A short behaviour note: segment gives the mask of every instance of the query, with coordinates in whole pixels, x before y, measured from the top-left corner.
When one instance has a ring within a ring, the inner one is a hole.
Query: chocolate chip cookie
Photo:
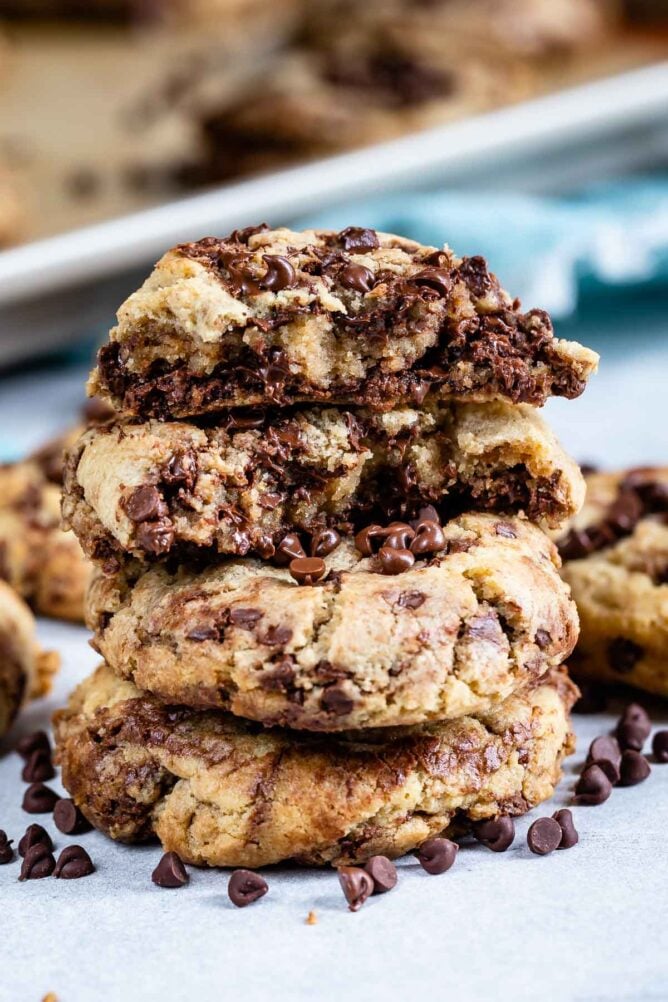
[[[55,653],[41,651],[36,641],[34,618],[29,608],[7,583],[0,581],[0,738],[6,733],[25,701],[44,695],[49,691],[52,677],[60,661]]]
[[[668,697],[668,468],[639,468],[619,473],[593,473],[587,476],[587,500],[582,512],[574,518],[568,531],[557,541],[564,561],[563,576],[570,586],[579,612],[581,632],[573,666],[582,676],[627,683]]]
[[[73,533],[62,531],[60,527],[60,492],[61,458],[65,438],[48,446],[26,461],[0,466],[0,579],[6,580],[39,614],[77,622],[83,620],[83,601],[91,569]]]
[[[139,842],[157,834],[166,850],[175,851],[187,863],[217,866],[261,866],[288,860],[314,865],[360,862],[375,854],[399,857],[432,836],[464,828],[468,822],[502,815],[520,815],[550,796],[560,776],[562,758],[574,749],[568,714],[577,691],[564,671],[554,670],[540,683],[516,694],[483,715],[398,733],[366,734],[323,741],[313,736],[262,728],[215,711],[201,712],[165,705],[118,678],[105,665],[79,686],[54,722],[63,783],[93,825],[116,839]]]
[[[578,467],[566,456],[541,418],[528,405],[447,403],[432,400],[420,410],[406,407],[383,413],[317,408],[285,412],[237,413],[210,427],[181,422],[113,423],[87,431],[70,450],[65,479],[63,508],[64,524],[73,528],[88,556],[105,561],[128,553],[138,558],[183,557],[205,550],[242,556],[253,552],[270,559],[285,534],[302,530],[314,535],[335,531],[346,520],[413,518],[423,505],[434,502],[442,513],[452,514],[473,508],[512,515],[523,511],[531,519],[557,525],[580,509],[585,488]]]
[[[398,401],[421,404],[431,389],[443,397],[542,404],[549,395],[579,396],[597,363],[597,355],[577,344],[556,339],[548,315],[540,310],[523,311],[500,286],[481,257],[464,258],[396,236],[353,227],[340,232],[271,230],[261,226],[176,247],[163,257],[143,286],[122,305],[108,344],[102,347],[88,389],[109,397],[117,408],[140,417],[179,418],[238,406],[322,402],[350,403],[390,411]]]
[[[351,540],[342,540],[322,558],[300,555],[299,538],[287,539],[277,554],[287,566],[278,567],[252,559],[230,560],[196,570],[160,562],[133,580],[129,571],[95,577],[89,593],[88,614],[96,648],[117,673],[169,703],[218,708],[267,724],[322,731],[421,723],[484,711],[567,658],[577,639],[577,616],[567,588],[559,578],[557,552],[544,534],[527,521],[470,513],[441,526],[427,518],[412,524],[370,525]]]

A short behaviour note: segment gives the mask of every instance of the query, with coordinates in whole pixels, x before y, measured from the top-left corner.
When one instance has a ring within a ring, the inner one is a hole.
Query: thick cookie
[[[567,659],[577,640],[577,616],[567,588],[559,578],[556,550],[544,534],[530,523],[475,514],[456,518],[441,529],[436,523],[422,522],[416,533],[408,525],[382,530],[378,525],[356,537],[360,546],[373,555],[363,558],[347,539],[311,570],[315,578],[328,571],[318,584],[297,584],[307,578],[308,569],[293,561],[289,570],[250,559],[227,561],[196,571],[159,564],[144,573],[134,584],[122,573],[94,578],[88,597],[88,614],[97,649],[116,672],[169,703],[229,709],[235,714],[268,724],[323,731],[421,723],[483,711]]]
[[[498,402],[485,405],[434,402],[420,411],[408,407],[385,413],[315,409],[265,415],[237,415],[213,427],[176,422],[118,423],[87,431],[70,451],[65,478],[63,507],[64,525],[73,528],[87,555],[102,560],[128,553],[140,558],[170,555],[183,558],[202,548],[238,556],[251,552],[270,558],[286,533],[304,531],[315,534],[350,519],[358,524],[378,514],[385,519],[413,517],[427,503],[435,503],[443,516],[471,509],[508,514],[525,513],[531,519],[554,525],[578,511],[583,500],[584,486],[578,467],[566,456],[541,418],[529,407]]]
[[[465,826],[468,821],[523,813],[550,797],[560,776],[562,758],[574,749],[568,714],[577,692],[565,671],[554,670],[541,684],[516,694],[480,718],[469,717],[400,734],[321,739],[277,730],[267,731],[221,713],[167,707],[114,676],[104,665],[77,688],[67,707],[56,715],[55,726],[63,783],[93,825],[117,839],[142,841],[157,833],[165,849],[175,851],[187,862],[217,866],[262,866],[290,859],[306,864],[361,862],[376,853],[398,858],[432,836]]]
[[[28,699],[44,695],[50,690],[51,678],[59,664],[58,656],[53,652],[44,652],[39,649],[35,636],[35,624],[31,611],[7,583],[0,581],[0,738],[7,732],[22,705]]]
[[[60,487],[57,482],[60,475],[63,440],[51,444],[34,457],[23,462],[0,466],[0,578],[6,580],[40,614],[77,622],[83,619],[83,601],[91,570],[73,533],[62,531],[60,527]]]
[[[118,408],[143,417],[183,417],[240,405],[286,404],[299,401],[352,403],[388,411],[400,400],[422,403],[430,387],[443,396],[478,400],[503,399],[540,405],[550,395],[579,396],[597,363],[597,355],[577,344],[555,339],[548,314],[536,309],[523,314],[479,257],[459,259],[451,251],[422,246],[403,238],[362,229],[296,233],[259,227],[180,246],[165,254],[143,286],[122,305],[109,343],[101,348],[88,390],[109,396]]]
[[[582,676],[627,683],[668,697],[668,468],[642,468],[619,473],[592,473],[587,478],[587,500],[582,512],[574,519],[567,534],[561,536],[558,544],[564,561],[563,576],[570,586],[580,617],[581,633],[573,665]]]

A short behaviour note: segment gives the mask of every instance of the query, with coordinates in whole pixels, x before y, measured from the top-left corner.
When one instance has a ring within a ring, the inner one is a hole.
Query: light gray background
[[[16,864],[0,868],[0,1001],[38,1002],[47,991],[55,991],[60,1002],[161,1002],[225,1000],[336,1000],[420,998],[476,1000],[667,1000],[668,996],[668,766],[656,766],[645,785],[619,790],[601,807],[574,809],[581,844],[543,859],[529,853],[524,839],[530,819],[519,822],[516,843],[504,856],[467,844],[450,873],[430,878],[410,859],[401,864],[399,887],[389,895],[373,899],[357,914],[348,914],[334,874],[281,869],[269,874],[270,892],[260,903],[240,911],[229,904],[224,873],[192,870],[190,886],[174,892],[153,887],[149,876],[160,854],[156,847],[129,848],[113,844],[95,832],[79,837],[99,867],[96,875],[76,882],[46,880],[19,884]],[[593,326],[578,331],[585,342],[605,351],[601,372],[581,400],[548,404],[547,414],[573,455],[609,466],[666,461],[668,331],[651,310],[630,307],[607,322],[605,332]],[[28,375],[0,385],[0,424],[18,452],[37,443],[72,417],[81,398],[82,372],[72,371],[60,376]],[[21,730],[44,725],[72,686],[97,662],[83,630],[46,622],[40,623],[41,640],[62,652],[64,665],[50,700],[32,707],[21,720]],[[30,817],[21,812],[20,759],[12,753],[0,759],[0,826],[17,839],[30,821],[39,821],[55,832],[50,818]],[[590,739],[611,726],[614,714],[575,718],[579,746],[554,801],[533,816],[567,805]],[[657,725],[668,726],[666,704],[651,707]],[[317,911],[318,925],[304,924],[309,910]],[[57,833],[57,850],[72,840]]]

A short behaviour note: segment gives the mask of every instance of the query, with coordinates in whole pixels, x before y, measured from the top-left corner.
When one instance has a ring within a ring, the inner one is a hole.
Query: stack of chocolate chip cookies
[[[572,742],[568,713],[577,693],[562,666],[578,639],[578,618],[549,535],[580,509],[584,488],[580,471],[561,449],[535,408],[552,395],[576,397],[597,365],[593,352],[556,338],[545,312],[522,312],[482,261],[366,229],[295,232],[261,226],[177,247],[164,256],[144,285],[125,302],[91,379],[90,391],[108,399],[122,416],[85,432],[69,453],[64,480],[64,518],[98,568],[87,598],[88,621],[105,664],[78,688],[55,722],[64,783],[89,820],[115,838],[137,841],[158,834],[165,848],[196,864],[257,867],[285,860],[339,864],[410,851],[434,835],[525,812],[551,795]]]

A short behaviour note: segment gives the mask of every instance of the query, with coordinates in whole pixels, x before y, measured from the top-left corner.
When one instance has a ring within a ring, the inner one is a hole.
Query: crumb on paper
[[[309,911],[309,912],[305,921],[307,925],[312,926],[317,924],[318,920],[315,911]]]
[[[58,996],[53,992],[49,992],[43,997],[42,1002],[58,1002]]]

